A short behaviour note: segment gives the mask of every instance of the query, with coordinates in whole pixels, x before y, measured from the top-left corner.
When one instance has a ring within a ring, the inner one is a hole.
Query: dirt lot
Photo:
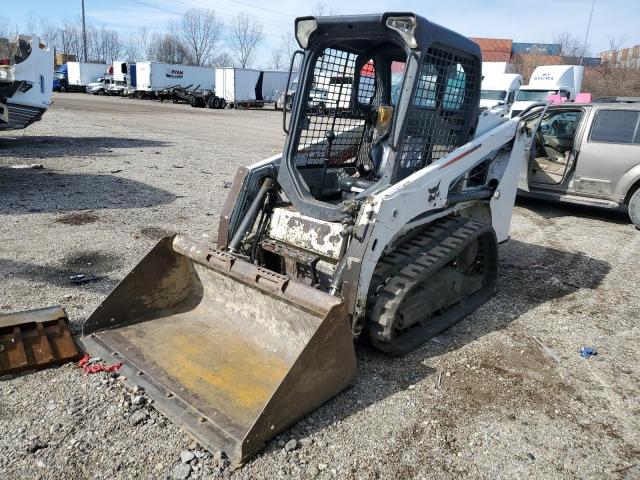
[[[271,443],[265,452],[239,470],[230,470],[225,459],[204,450],[152,408],[142,395],[105,374],[87,376],[73,364],[0,380],[0,478],[82,479],[87,478],[356,478],[640,478],[640,272],[638,258],[640,235],[622,214],[529,201],[517,204],[510,242],[500,247],[499,293],[487,304],[446,333],[405,358],[391,359],[358,346],[359,376],[356,384]],[[234,169],[277,153],[284,142],[279,115],[272,111],[217,111],[140,101],[69,94],[56,96],[54,105],[41,122],[15,135],[0,134],[0,302],[1,314],[60,303],[68,310],[74,330],[159,238],[175,230],[206,240],[215,237],[219,213]],[[74,286],[68,277],[78,273],[97,275],[98,280]],[[585,345],[597,347],[597,357],[581,359],[578,349]],[[9,165],[41,163],[45,169],[10,169]],[[289,452],[282,445],[296,438],[296,449]]]

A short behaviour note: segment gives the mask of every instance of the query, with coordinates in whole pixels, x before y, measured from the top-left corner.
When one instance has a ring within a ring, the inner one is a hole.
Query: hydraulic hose
[[[266,177],[261,186],[256,196],[252,202],[241,223],[228,246],[228,250],[232,253],[237,253],[246,234],[253,225],[263,205],[265,198],[269,191],[274,187],[275,183],[273,179]]]

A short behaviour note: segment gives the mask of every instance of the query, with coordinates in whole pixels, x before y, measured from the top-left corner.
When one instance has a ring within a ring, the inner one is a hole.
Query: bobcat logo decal
[[[434,202],[439,195],[440,183],[439,181],[436,186],[432,188],[428,188],[429,195],[428,198],[428,202]]]

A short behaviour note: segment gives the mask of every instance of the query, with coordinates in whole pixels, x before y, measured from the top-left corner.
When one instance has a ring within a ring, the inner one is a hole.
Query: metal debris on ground
[[[547,346],[537,337],[533,337],[533,339],[538,345],[541,349],[544,354],[557,363],[560,363],[561,360],[557,353]]]
[[[581,357],[585,358],[589,358],[592,356],[596,356],[597,352],[596,348],[588,346],[585,346],[581,347],[580,352]]]
[[[93,357],[86,353],[78,363],[78,366],[82,368],[85,373],[91,374],[101,372],[114,372],[118,370],[122,367],[123,363],[121,362],[110,365],[106,365],[99,357]]]
[[[99,278],[94,275],[88,274],[74,274],[69,277],[70,281],[75,284],[81,285],[89,282],[99,280],[97,279]]]
[[[442,340],[440,337],[436,336],[437,337],[433,337],[429,340],[433,343],[443,346],[447,348],[451,348],[451,345],[448,343]]]
[[[10,168],[15,169],[35,169],[39,170],[44,169],[44,168],[43,164],[22,164],[18,165],[14,165],[10,166]]]
[[[61,306],[51,307],[9,314],[0,315],[0,374],[16,373],[27,370],[76,360],[81,356],[67,327],[68,319],[66,313]]]

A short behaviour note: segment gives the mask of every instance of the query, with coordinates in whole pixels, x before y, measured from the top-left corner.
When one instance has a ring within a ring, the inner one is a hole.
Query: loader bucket
[[[234,464],[242,463],[262,449],[269,440],[351,384],[356,376],[355,352],[345,304],[338,298],[225,253],[195,243],[186,237],[165,237],[125,278],[85,322],[81,342],[87,350],[107,361],[124,362],[122,370],[128,382],[142,386],[154,400],[155,406],[210,450],[222,450]]]

